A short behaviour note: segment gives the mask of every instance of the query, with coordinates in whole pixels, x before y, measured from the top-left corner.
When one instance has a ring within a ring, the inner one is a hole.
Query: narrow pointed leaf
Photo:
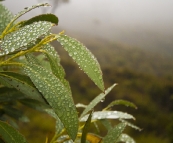
[[[73,59],[79,66],[93,81],[103,92],[104,90],[104,85],[102,75],[102,70],[101,72],[100,66],[98,62],[94,56],[83,44],[76,40],[72,38],[62,34],[60,34],[58,40],[60,43]]]
[[[121,122],[126,123],[126,125],[130,127],[139,131],[143,130],[142,129],[135,125],[125,120],[121,119],[120,120]]]
[[[4,122],[0,121],[0,135],[3,140],[8,143],[27,143],[26,139],[16,130],[14,128],[8,124]]]
[[[128,107],[132,107],[136,109],[137,109],[137,106],[131,102],[124,100],[116,100],[112,102],[105,108],[103,109],[106,110],[107,110],[115,105],[124,105]]]
[[[112,126],[110,121],[106,119],[103,119],[99,121],[104,125],[107,130],[109,130],[113,127]]]
[[[92,120],[108,119],[135,119],[132,115],[118,111],[96,111],[98,112],[94,112],[92,116]],[[88,114],[86,115],[79,120],[81,121],[86,121],[89,115]]]
[[[121,123],[119,124],[110,130],[109,130],[107,134],[103,139],[103,143],[113,143],[118,141],[118,139],[124,130],[126,126],[126,124],[125,123]]]
[[[52,71],[52,72],[57,78],[61,79],[60,80],[64,85],[65,86],[67,87],[71,95],[71,91],[70,86],[68,82],[65,78],[65,72],[63,68],[60,63],[60,58],[58,54],[57,53],[57,52],[54,47],[53,47],[49,44],[48,44],[44,46],[43,50],[46,51],[45,53],[50,63],[50,64]]]
[[[33,5],[32,7],[28,7],[24,8],[24,10],[15,15],[8,25],[7,26],[4,32],[3,31],[4,35],[7,31],[8,29],[9,31],[9,29],[14,22],[16,20],[23,15],[28,12],[36,8],[43,6],[51,6],[47,3],[45,3],[41,4]]]
[[[55,24],[58,25],[58,17],[57,17],[53,14],[49,13],[51,14],[42,14],[34,17],[26,21],[21,25],[24,26],[31,24],[35,22],[43,21],[47,21]]]
[[[45,22],[39,21],[41,22],[36,22],[30,25],[25,26],[18,30],[14,32],[7,34],[4,38],[1,44],[1,51],[0,55],[3,55],[11,53],[19,49],[24,46],[26,46],[32,42],[38,40],[36,39],[43,35],[47,33],[51,28],[52,27],[52,23],[44,21]]]
[[[121,134],[117,142],[130,143],[136,143],[133,138],[132,139],[129,135],[125,134]]]
[[[89,130],[90,124],[91,124],[92,112],[91,112],[86,122],[85,123],[84,127],[82,131],[81,143],[86,143],[86,140],[87,134]]]
[[[66,129],[70,137],[74,140],[76,137],[78,129],[78,118],[77,113],[72,97],[69,93],[67,88],[61,82],[56,76],[49,71],[37,65],[32,64],[34,65],[29,64],[24,66],[24,72],[30,77],[32,81],[38,89],[43,95],[54,111],[58,116]]]
[[[106,90],[105,89],[105,93],[102,93],[92,100],[82,113],[80,117],[82,117],[92,109],[100,102],[102,101],[100,100],[103,100],[108,93],[117,85],[115,84],[114,84]]]
[[[43,101],[42,96],[34,86],[30,79],[26,76],[18,73],[10,72],[0,72],[0,78],[6,82],[10,85],[14,87],[12,88],[15,88],[24,94],[31,98],[39,100],[44,102],[44,99]]]
[[[5,28],[11,20],[13,18],[13,14],[3,5],[0,3],[0,36],[1,34]]]

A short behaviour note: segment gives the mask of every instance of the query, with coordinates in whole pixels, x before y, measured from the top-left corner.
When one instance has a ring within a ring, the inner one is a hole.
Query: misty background
[[[96,38],[94,37],[98,37],[107,40],[125,44],[147,49],[147,50],[156,51],[162,54],[172,55],[173,51],[172,44],[173,46],[173,1],[169,0],[122,0],[124,1],[116,0],[111,0],[107,1],[103,0],[65,0],[64,4],[61,3],[62,1],[57,2],[49,0],[33,0],[27,1],[19,0],[15,0],[15,4],[10,0],[6,0],[4,3],[14,14],[21,10],[25,7],[30,6],[39,2],[47,2],[51,3],[53,8],[57,7],[57,9],[48,8],[42,10],[38,9],[30,12],[27,16],[30,17],[34,15],[38,14],[44,11],[49,12],[54,12],[59,18],[59,23],[58,27],[59,31],[64,29],[67,33],[72,35],[76,34],[78,38],[82,36]]]

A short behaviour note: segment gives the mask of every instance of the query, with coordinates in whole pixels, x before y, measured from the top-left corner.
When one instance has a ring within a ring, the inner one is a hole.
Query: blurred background
[[[126,132],[132,136],[139,143],[173,143],[173,70],[173,1],[169,0],[111,0],[107,1],[103,0],[31,0],[27,1],[19,0],[7,0],[2,3],[6,6],[15,14],[20,11],[25,7],[31,6],[38,3],[45,2],[51,3],[52,7],[35,9],[20,19],[25,19],[41,13],[53,13],[59,17],[59,25],[52,30],[56,34],[64,29],[66,34],[79,40],[87,46],[97,58],[103,71],[104,79],[106,88],[115,83],[119,83],[102,103],[97,108],[102,109],[112,101],[116,99],[123,99],[131,101],[138,106],[137,110],[121,106],[116,107],[113,109],[124,111],[133,114],[136,118],[135,124],[144,129],[140,132],[132,129],[127,129]],[[53,43],[60,55],[62,64],[66,71],[68,79],[71,85],[75,103],[81,102],[87,105],[94,97],[100,93],[96,86],[89,80],[87,76],[81,72],[73,61],[68,57],[67,53],[62,49],[58,43]],[[21,123],[21,130],[30,141],[36,143],[44,142],[46,136],[51,136],[54,131],[54,120],[45,115],[29,109],[25,112],[31,117],[31,123]]]

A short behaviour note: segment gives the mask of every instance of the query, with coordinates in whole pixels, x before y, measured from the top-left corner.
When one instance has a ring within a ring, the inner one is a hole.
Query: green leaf
[[[76,109],[71,95],[70,95],[68,90],[58,78],[53,74],[49,71],[40,66],[36,65],[29,64],[24,66],[24,72],[30,77],[32,81],[40,92],[41,92],[49,104],[53,109],[56,114],[57,114],[67,131],[67,132],[72,139],[74,140],[76,137],[78,129],[78,117]]]
[[[31,53],[29,53],[25,55],[26,58],[28,62],[32,64],[41,65],[39,61],[36,57],[36,56]]]
[[[118,139],[122,133],[126,126],[126,124],[125,123],[121,123],[119,124],[113,128],[109,130],[107,135],[103,138],[103,143],[113,143],[118,141]]]
[[[82,113],[80,117],[81,118],[82,117],[92,109],[100,102],[102,101],[100,100],[103,100],[108,93],[117,85],[115,84],[114,84],[106,90],[105,93],[102,93],[92,100]]]
[[[63,68],[60,63],[60,58],[58,54],[57,53],[57,52],[54,47],[53,47],[49,44],[48,44],[44,46],[43,50],[44,50],[47,57],[50,63],[51,69],[52,69],[52,73],[58,78],[59,78],[62,83],[63,83],[66,88],[67,86],[67,88],[71,95],[71,91],[70,86],[67,80],[63,79],[65,78],[65,72]]]
[[[15,89],[13,88],[4,87],[0,87],[0,104],[8,102],[10,102],[24,98],[25,98],[23,94]]]
[[[14,128],[8,124],[4,122],[0,121],[0,135],[3,140],[8,143],[27,143],[26,139],[16,130]]]
[[[109,119],[136,119],[131,115],[123,112],[117,111],[96,111],[98,112],[94,112],[92,116],[92,120]],[[82,122],[87,120],[87,119],[89,115],[88,114],[86,115],[79,120],[82,121]]]
[[[33,5],[32,7],[28,7],[24,8],[24,10],[15,15],[11,21],[9,23],[3,32],[3,34],[4,36],[14,22],[15,21],[20,17],[26,13],[36,8],[43,6],[51,6],[47,3],[45,3],[41,4]]]
[[[134,129],[141,131],[142,129],[135,125],[125,120],[121,119],[120,120],[121,122],[126,123],[126,125],[133,128]]]
[[[58,17],[57,17],[53,14],[49,13],[51,14],[43,14],[33,17],[30,19],[26,21],[21,25],[24,26],[31,24],[35,22],[44,21],[50,22],[55,24],[58,25]]]
[[[25,122],[29,122],[29,121],[28,117],[24,115],[23,111],[20,110],[16,108],[12,107],[8,106],[10,105],[6,105],[2,107],[2,109],[5,113],[7,115],[10,117],[19,121]]]
[[[27,106],[36,110],[43,111],[46,109],[50,108],[50,106],[46,104],[44,104],[44,103],[37,100],[26,98],[24,99],[20,99],[19,102],[26,106]]]
[[[78,41],[72,38],[62,34],[60,34],[58,39],[57,39],[64,48],[69,54],[73,59],[79,66],[93,81],[103,92],[104,90],[104,85],[103,81],[102,72],[100,68],[100,66],[98,62],[92,53],[82,44]]]
[[[133,138],[132,139],[129,135],[125,134],[121,134],[117,142],[131,143],[136,143]]]
[[[47,33],[51,28],[52,27],[52,23],[44,21],[45,22],[39,21],[41,22],[36,22],[32,24],[25,26],[18,30],[14,32],[7,34],[4,38],[1,44],[1,51],[0,55],[3,55],[11,53],[19,49],[24,46],[26,46],[32,42],[38,40],[36,39],[43,35]]]
[[[0,72],[0,78],[2,79],[9,84],[24,94],[31,98],[39,100],[44,102],[44,99],[43,101],[42,96],[34,86],[30,79],[28,79],[30,78],[26,76],[18,73],[10,72]]]
[[[86,143],[86,140],[87,134],[89,130],[90,124],[91,124],[92,112],[91,112],[86,122],[85,123],[83,130],[82,129],[81,143]]]
[[[103,119],[99,121],[105,126],[107,130],[109,130],[113,127],[112,126],[110,121],[106,119]]]
[[[105,108],[103,109],[106,110],[107,110],[115,105],[124,105],[128,107],[132,107],[136,109],[137,109],[137,106],[130,102],[125,100],[116,100],[112,102]]]
[[[3,5],[0,3],[0,36],[1,34],[5,28],[11,20],[13,18],[13,14]]]

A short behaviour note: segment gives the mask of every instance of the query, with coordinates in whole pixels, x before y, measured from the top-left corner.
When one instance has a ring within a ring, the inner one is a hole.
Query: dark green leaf
[[[0,72],[0,78],[2,79],[9,84],[24,94],[31,98],[39,100],[44,102],[44,99],[43,101],[42,96],[34,86],[30,79],[28,79],[30,78],[26,76],[18,73],[10,72]]]
[[[125,100],[116,100],[112,102],[103,110],[107,110],[115,105],[124,105],[128,107],[132,107],[136,109],[137,109],[137,106],[130,102]]]
[[[91,79],[103,92],[104,90],[104,85],[102,76],[102,72],[100,68],[100,66],[98,62],[92,53],[82,44],[78,41],[72,38],[62,34],[60,34],[58,40],[60,43],[73,59],[79,66]]]
[[[35,22],[43,21],[47,21],[55,24],[58,25],[58,17],[57,17],[53,14],[43,14],[36,16],[26,21],[21,25],[24,26],[31,24]]]
[[[10,102],[16,100],[18,100],[24,98],[26,97],[20,92],[13,88],[4,87],[0,87],[0,103],[2,104],[3,103]]]
[[[91,124],[92,112],[91,112],[86,122],[85,123],[84,127],[82,131],[81,143],[86,143],[86,140],[87,134],[89,130],[90,124]]]
[[[24,72],[30,77],[32,81],[38,89],[43,95],[54,111],[58,116],[66,129],[70,137],[74,140],[76,137],[78,129],[78,117],[76,109],[71,95],[70,95],[68,90],[58,78],[53,74],[49,71],[37,65],[32,64],[34,65],[29,64],[29,65],[24,66]]]
[[[114,88],[116,84],[114,84],[106,90],[105,93],[102,93],[92,100],[82,113],[80,117],[81,118],[82,117],[92,109],[100,102],[102,101],[100,100],[103,100],[108,93]]]
[[[50,108],[50,106],[46,104],[44,104],[44,103],[37,100],[26,98],[24,99],[20,99],[19,102],[20,102],[24,105],[29,107],[40,111],[44,111],[46,109]]]
[[[3,140],[8,143],[27,143],[26,139],[16,130],[8,124],[4,122],[0,121],[0,135]]]
[[[109,130],[107,135],[103,138],[103,143],[114,143],[118,141],[118,139],[124,130],[126,126],[126,124],[125,123],[121,123],[119,124],[113,128]]]

